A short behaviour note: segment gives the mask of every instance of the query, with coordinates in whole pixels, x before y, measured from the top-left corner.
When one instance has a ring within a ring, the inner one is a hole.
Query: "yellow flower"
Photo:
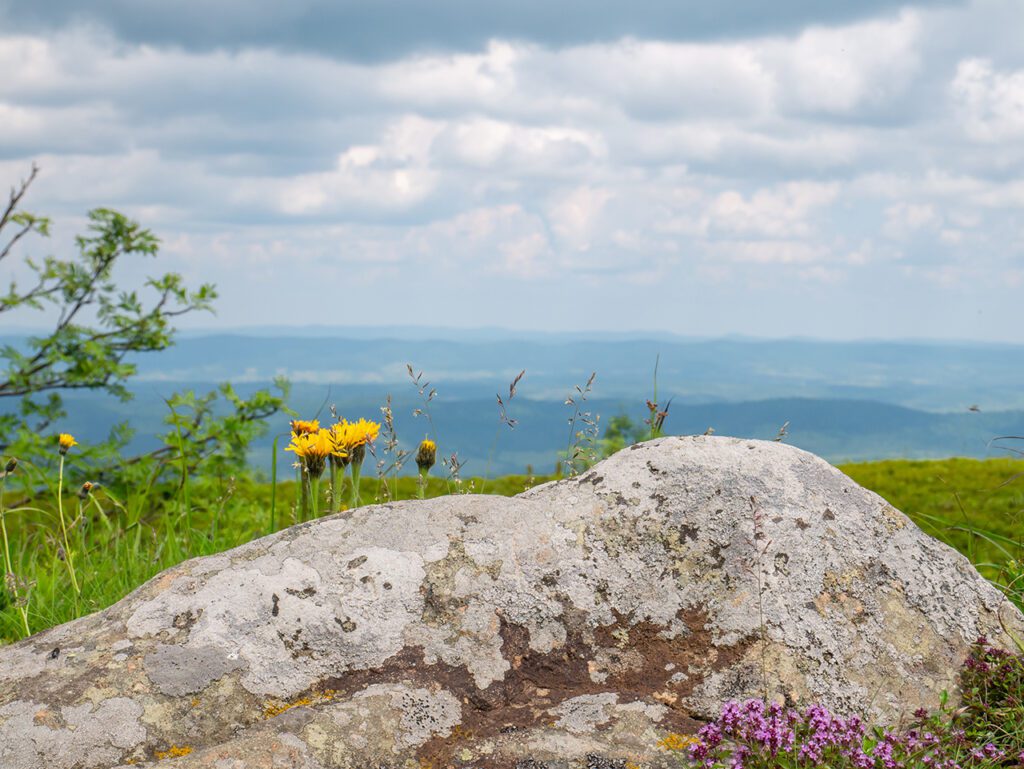
[[[303,459],[311,457],[324,459],[337,451],[331,438],[329,430],[319,429],[315,432],[294,433],[290,444],[284,450],[293,452],[299,457]]]
[[[379,423],[363,419],[356,422],[350,422],[343,420],[337,423],[330,428],[332,439],[337,447],[347,454],[351,453],[354,449],[373,441],[377,438],[381,427]]]
[[[355,439],[358,443],[357,445],[363,445],[374,441],[378,437],[382,424],[362,418],[356,422],[349,423]]]
[[[325,469],[326,461],[329,456],[342,457],[346,456],[344,450],[335,445],[329,430],[319,428],[316,432],[293,434],[292,440],[285,450],[294,452],[299,457],[307,471],[315,477],[319,477]]]
[[[429,439],[424,439],[419,446],[416,457],[416,462],[421,472],[427,472],[434,464],[436,460],[436,443]]]
[[[293,435],[306,435],[316,433],[320,430],[319,420],[293,420],[290,424]]]
[[[60,455],[66,455],[67,453],[73,446],[78,445],[76,439],[70,434],[62,433],[58,435],[59,451]]]

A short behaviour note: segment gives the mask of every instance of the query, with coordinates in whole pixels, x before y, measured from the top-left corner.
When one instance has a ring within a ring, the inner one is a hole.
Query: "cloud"
[[[794,40],[769,48],[767,54],[781,82],[790,85],[779,93],[785,109],[855,117],[860,120],[874,111],[887,106],[904,95],[920,70],[919,40],[921,28],[920,14],[905,10],[895,19],[875,20],[842,27],[809,27]]]
[[[951,91],[965,132],[973,140],[989,144],[1024,140],[1024,68],[1007,72],[997,71],[989,60],[973,58],[960,62],[951,85]]]
[[[73,26],[89,25],[107,30],[126,43],[178,47],[192,52],[257,47],[312,51],[335,58],[368,61],[392,60],[429,51],[478,51],[493,39],[528,41],[554,48],[620,39],[701,40],[792,34],[811,24],[834,26],[873,16],[896,12],[905,4],[894,0],[863,0],[857,3],[812,3],[796,0],[778,0],[770,5],[756,0],[735,0],[714,4],[698,0],[640,0],[627,4],[603,0],[564,0],[556,4],[543,0],[497,0],[483,4],[474,0],[390,0],[294,0],[285,4],[274,0],[182,0],[170,5],[160,0],[94,0],[86,5],[72,0],[3,0],[0,4],[0,28],[22,33],[46,34]],[[953,3],[924,1],[917,5],[942,8]]]
[[[386,7],[405,22],[378,26],[386,5],[295,3],[212,2],[203,26],[189,20],[188,5],[119,2],[22,4],[0,1],[0,64],[9,75],[0,84],[0,175],[13,182],[37,159],[44,171],[27,202],[57,219],[57,248],[68,247],[88,208],[106,204],[140,218],[163,238],[166,266],[222,285],[224,317],[241,324],[273,312],[278,295],[302,296],[313,287],[352,286],[352,312],[371,317],[382,299],[407,322],[427,296],[456,322],[499,323],[523,308],[512,299],[529,293],[530,322],[543,326],[608,322],[607,307],[617,307],[637,321],[685,331],[697,316],[735,330],[722,301],[756,326],[757,303],[787,296],[810,313],[809,286],[838,305],[881,282],[921,313],[942,303],[935,292],[956,290],[949,276],[967,276],[994,288],[982,298],[998,334],[1016,301],[995,275],[1015,274],[1024,255],[1019,213],[1024,206],[1024,57],[1008,31],[1024,25],[1024,7],[1007,0],[978,0],[957,4],[735,4],[731,15],[711,4],[626,6],[610,4],[490,3],[488,19],[475,4],[446,0],[427,7],[398,0]],[[706,315],[675,314],[649,301],[653,291]],[[333,322],[334,310],[318,304],[302,312],[305,322]],[[851,315],[822,325],[825,332],[864,322]],[[744,300],[732,303],[729,286],[742,286]],[[581,295],[591,308],[579,315],[572,307]]]
[[[718,195],[707,209],[706,227],[710,232],[732,234],[752,234],[773,237],[783,237],[807,235],[811,232],[810,216],[833,202],[839,194],[839,186],[834,183],[822,183],[801,181],[785,183],[773,189],[762,189],[747,198],[735,190],[729,190]]]

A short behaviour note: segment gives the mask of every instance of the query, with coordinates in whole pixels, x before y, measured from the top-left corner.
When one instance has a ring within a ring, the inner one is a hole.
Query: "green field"
[[[99,490],[83,500],[74,493],[81,482],[71,461],[63,499],[69,545],[81,594],[72,590],[67,561],[61,559],[63,536],[55,503],[55,480],[48,497],[21,505],[10,488],[5,497],[5,518],[13,571],[20,579],[0,592],[0,643],[24,637],[26,618],[32,633],[108,606],[163,569],[190,557],[222,551],[294,523],[295,482],[258,483],[249,479],[218,481],[190,478],[176,488],[154,487],[128,492]],[[1012,459],[984,460],[952,459],[928,461],[897,460],[843,465],[841,470],[911,516],[922,528],[962,551],[1021,605],[1024,478],[1014,479],[1024,468],[1024,462]],[[508,476],[496,479],[466,478],[459,484],[431,478],[425,494],[430,497],[451,493],[516,494],[551,477]],[[366,478],[361,489],[364,503],[417,496],[416,479],[400,478],[385,489],[377,478]],[[13,586],[22,600],[28,596],[25,618],[14,600]]]

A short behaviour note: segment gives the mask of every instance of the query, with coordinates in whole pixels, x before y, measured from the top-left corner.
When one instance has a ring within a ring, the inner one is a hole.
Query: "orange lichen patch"
[[[313,704],[312,698],[304,697],[289,703],[277,703],[273,702],[265,703],[264,708],[264,718],[272,718],[291,709],[296,707],[307,706]]]
[[[658,746],[668,751],[681,751],[694,744],[698,743],[699,739],[695,737],[671,732],[658,742]]]
[[[331,689],[326,689],[320,692],[313,693],[290,702],[274,701],[265,703],[263,714],[265,719],[269,719],[296,707],[311,706],[331,701],[336,696],[336,691]]]
[[[625,764],[625,769],[641,769],[641,767],[637,764],[633,762],[629,761],[628,760]]]
[[[168,750],[162,751],[156,751],[155,755],[157,760],[165,760],[163,759],[182,757],[191,754],[193,749],[189,746],[178,746],[172,745]]]

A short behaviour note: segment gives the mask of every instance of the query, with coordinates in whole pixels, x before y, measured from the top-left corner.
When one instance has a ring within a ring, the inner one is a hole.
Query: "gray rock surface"
[[[956,672],[972,641],[981,633],[1009,646],[1004,627],[1024,637],[1024,618],[957,553],[921,532],[909,519],[820,459],[785,445],[717,437],[664,438],[624,450],[577,479],[547,484],[513,498],[463,496],[372,506],[288,529],[219,555],[190,561],[164,572],[111,608],[0,649],[0,766],[10,769],[146,766],[173,759],[175,768],[499,767],[670,766],[676,761],[656,744],[669,732],[691,732],[729,699],[760,696],[766,683],[772,697],[892,720],[921,706],[936,706],[941,689],[954,689]]]

